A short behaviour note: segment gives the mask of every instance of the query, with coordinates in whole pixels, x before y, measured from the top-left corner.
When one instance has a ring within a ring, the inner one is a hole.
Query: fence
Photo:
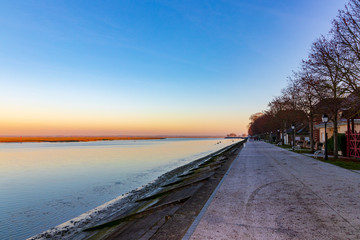
[[[354,132],[349,131],[346,133],[347,141],[347,155],[350,157],[360,158],[360,131],[358,134],[355,130]]]

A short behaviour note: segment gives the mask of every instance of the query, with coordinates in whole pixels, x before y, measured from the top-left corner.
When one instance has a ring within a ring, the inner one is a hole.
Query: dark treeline
[[[309,124],[311,150],[314,150],[313,123],[318,122],[324,112],[327,114],[334,127],[334,155],[337,157],[338,142],[337,142],[339,114],[345,105],[349,108],[353,107],[357,112],[359,108],[351,105],[360,103],[356,99],[360,99],[360,0],[351,0],[346,4],[345,9],[339,10],[338,14],[332,22],[332,28],[326,36],[321,35],[312,45],[308,58],[302,61],[298,70],[294,72],[288,79],[288,86],[281,91],[281,95],[273,99],[268,105],[268,109],[260,113],[253,114],[250,118],[249,135],[259,135],[268,132],[284,131],[289,128],[291,124]],[[353,98],[353,102],[348,100]]]

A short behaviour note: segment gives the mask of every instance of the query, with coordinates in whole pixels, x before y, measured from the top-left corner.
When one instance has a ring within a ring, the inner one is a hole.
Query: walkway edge
[[[227,171],[218,185],[209,198],[192,224],[188,229],[184,236],[183,236],[182,240],[189,240],[199,223],[209,206],[214,198],[218,190],[219,189],[226,178],[228,174],[232,168],[235,162],[238,158],[240,154],[239,152],[238,155],[231,164]],[[246,145],[242,146],[245,147],[245,146]]]

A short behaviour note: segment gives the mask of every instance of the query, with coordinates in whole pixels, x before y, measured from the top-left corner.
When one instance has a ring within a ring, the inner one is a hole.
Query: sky
[[[137,1],[130,0],[110,1],[30,0],[26,1],[10,0],[0,0],[0,135],[25,136],[30,135],[224,135],[233,132],[239,134],[246,133],[250,115],[265,110],[269,101],[280,93],[292,71],[297,70],[302,59],[306,59],[313,41],[322,34],[327,34],[339,9],[344,7],[346,0],[235,0],[179,1],[175,0]]]

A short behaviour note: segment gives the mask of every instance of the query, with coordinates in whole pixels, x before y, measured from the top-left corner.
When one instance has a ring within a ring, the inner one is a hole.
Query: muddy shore
[[[139,238],[150,239],[156,236],[156,239],[172,239],[181,239],[186,230],[191,224],[233,160],[235,155],[241,149],[242,143],[237,143],[207,156],[175,169],[162,175],[152,182],[138,189],[134,190],[66,222],[33,237],[29,239],[109,239],[134,239]],[[181,212],[181,217],[175,217]],[[133,232],[137,232],[138,238]],[[158,235],[163,235],[163,238]]]

